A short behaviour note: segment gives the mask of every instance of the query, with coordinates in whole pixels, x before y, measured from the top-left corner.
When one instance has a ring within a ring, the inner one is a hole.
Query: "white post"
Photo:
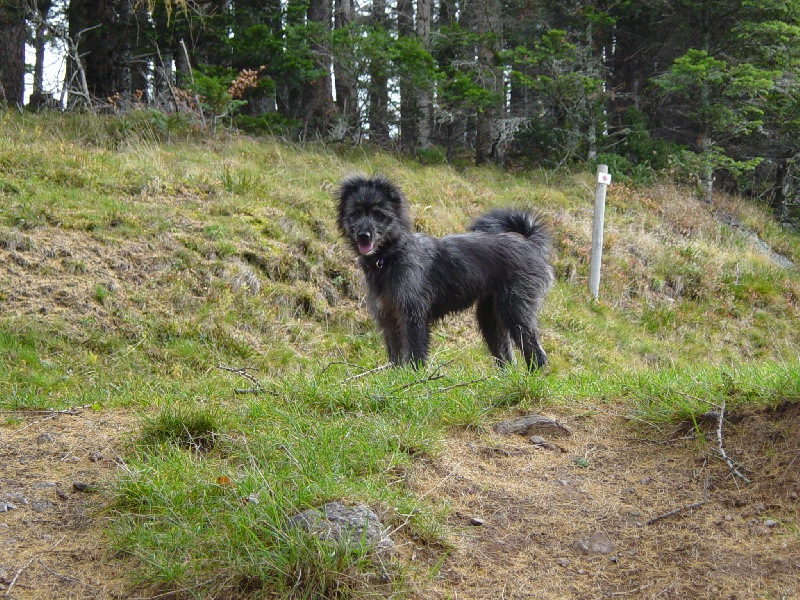
[[[602,257],[605,203],[607,186],[611,181],[611,177],[608,173],[608,166],[602,165],[598,165],[594,204],[594,212],[589,280],[589,290],[594,300],[598,300]]]

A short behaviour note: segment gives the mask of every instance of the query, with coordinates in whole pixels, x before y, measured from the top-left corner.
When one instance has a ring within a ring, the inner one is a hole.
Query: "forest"
[[[800,198],[800,0],[571,0],[169,0],[0,0],[0,100],[6,107],[146,115],[167,136],[189,127],[234,127],[244,131],[341,144],[363,144],[402,152],[424,162],[495,164],[516,168],[560,169],[605,163],[616,177],[646,184],[661,176],[692,185],[707,199],[717,190],[732,191],[769,204],[780,221],[790,221]],[[48,50],[63,55],[63,77],[56,86],[44,83]]]

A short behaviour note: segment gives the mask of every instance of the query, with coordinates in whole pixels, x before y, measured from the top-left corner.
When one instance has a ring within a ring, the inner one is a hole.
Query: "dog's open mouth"
[[[358,249],[361,254],[367,254],[373,250],[374,244],[370,241],[363,242],[359,240],[357,243]]]

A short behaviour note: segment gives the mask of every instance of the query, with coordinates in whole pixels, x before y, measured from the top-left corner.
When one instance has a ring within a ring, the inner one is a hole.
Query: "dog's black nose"
[[[362,231],[357,234],[357,241],[367,243],[371,241],[372,235],[370,232],[366,231]]]

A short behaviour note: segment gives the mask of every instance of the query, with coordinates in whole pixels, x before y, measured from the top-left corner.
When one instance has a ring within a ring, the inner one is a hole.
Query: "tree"
[[[370,22],[371,27],[369,53],[370,60],[368,69],[369,77],[368,91],[369,103],[368,119],[369,123],[369,137],[372,142],[381,145],[389,145],[389,113],[388,62],[385,50],[390,42],[385,0],[373,0]]]
[[[334,45],[340,49],[347,49],[346,53],[339,51],[340,60],[335,60],[333,64],[335,80],[336,104],[341,124],[344,130],[338,137],[342,138],[349,135],[353,139],[358,139],[361,128],[359,110],[357,73],[354,69],[358,59],[350,53],[356,46],[354,35],[354,12],[352,0],[335,0],[334,11],[334,26],[338,44],[334,40]],[[343,54],[348,55],[348,59],[344,59]]]
[[[688,118],[689,124],[696,133],[695,151],[698,159],[695,167],[699,172],[700,186],[705,198],[710,200],[713,189],[713,177],[715,169],[724,169],[735,175],[756,166],[759,159],[755,158],[747,161],[737,161],[727,155],[724,146],[725,142],[748,135],[763,124],[764,98],[772,88],[778,72],[760,69],[749,63],[731,65],[726,61],[709,56],[706,51],[691,49],[675,60],[669,70],[655,80],[656,84],[666,92],[674,95],[680,102],[672,102],[673,107],[681,107]]]
[[[0,104],[22,104],[24,100],[25,45],[26,33],[24,10],[22,0],[0,0]]]
[[[37,0],[33,6],[28,6],[37,12],[36,18],[32,24],[34,29],[35,64],[34,65],[32,90],[29,101],[29,106],[35,110],[44,107],[47,103],[48,97],[44,89],[44,71],[45,49],[47,34],[46,22],[52,6],[52,0]]]

